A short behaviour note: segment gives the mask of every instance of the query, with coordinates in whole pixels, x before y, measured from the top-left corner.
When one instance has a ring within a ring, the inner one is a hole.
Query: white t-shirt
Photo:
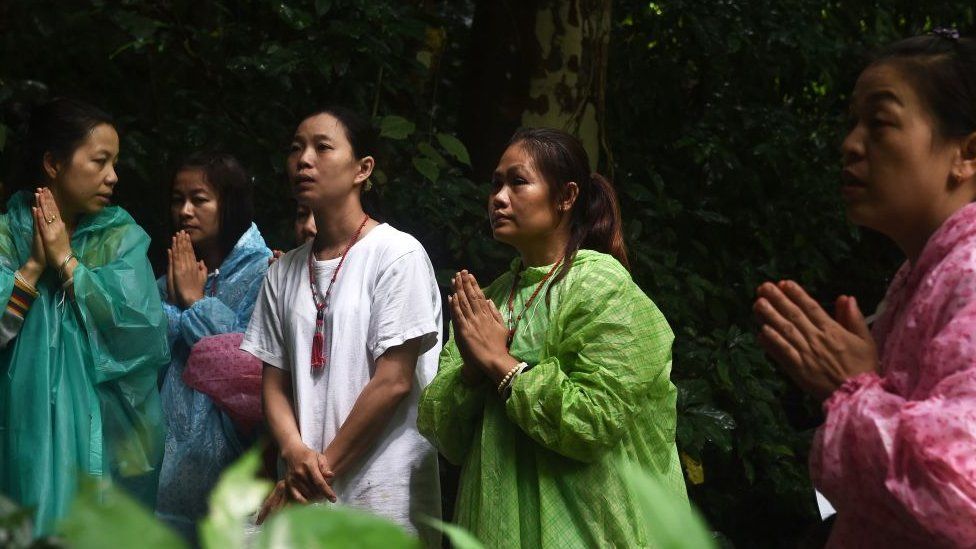
[[[361,459],[360,464],[335,479],[333,486],[340,502],[372,511],[417,533],[421,515],[440,518],[440,491],[435,448],[417,432],[416,419],[419,395],[436,373],[441,341],[441,301],[430,260],[420,243],[413,237],[384,223],[367,232],[349,251],[333,287],[325,318],[327,365],[314,373],[310,364],[316,312],[308,276],[310,242],[284,255],[269,268],[241,347],[269,365],[291,372],[298,425],[304,444],[321,453],[331,443],[375,369],[375,360],[390,348],[417,337],[423,338],[412,391],[397,409],[370,452]],[[316,283],[323,297],[339,258],[315,263]]]

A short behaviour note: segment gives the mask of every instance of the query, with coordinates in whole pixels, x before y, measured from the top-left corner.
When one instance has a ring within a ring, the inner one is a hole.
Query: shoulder
[[[629,271],[612,256],[596,251],[583,249],[579,251],[574,259],[573,264],[566,278],[567,285],[577,291],[586,291],[588,295],[604,295],[623,291],[628,292],[636,291],[642,293],[635,283]]]
[[[425,249],[417,239],[408,233],[404,232],[384,223],[376,227],[367,235],[370,239],[370,251],[378,260],[378,265],[381,271],[393,264],[403,261],[414,261],[430,263]]]
[[[307,242],[285,253],[266,268],[265,277],[269,283],[276,286],[284,283],[287,278],[296,276],[307,272],[307,264],[311,243]]]

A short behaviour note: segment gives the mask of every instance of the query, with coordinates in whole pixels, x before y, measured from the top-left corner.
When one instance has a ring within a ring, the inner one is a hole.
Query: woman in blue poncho
[[[109,115],[78,101],[59,99],[34,109],[25,146],[26,183],[41,186],[18,191],[7,202],[7,212],[0,216],[0,303],[4,304],[0,326],[0,491],[21,505],[35,509],[36,535],[48,534],[67,511],[82,475],[114,479],[151,507],[154,500],[158,468],[162,453],[162,419],[156,382],[159,369],[169,361],[165,322],[146,253],[150,238],[122,208],[108,205],[118,180],[114,167],[119,151],[119,138]]]
[[[185,161],[177,172],[172,185],[170,211],[176,232],[169,251],[167,273],[157,281],[168,319],[172,361],[162,380],[161,391],[167,427],[166,449],[160,481],[157,515],[189,539],[195,539],[196,522],[206,514],[208,496],[223,469],[241,454],[246,444],[239,430],[209,396],[188,386],[183,376],[191,350],[202,338],[245,331],[272,254],[253,221],[253,196],[249,177],[234,157],[224,154],[198,154]]]

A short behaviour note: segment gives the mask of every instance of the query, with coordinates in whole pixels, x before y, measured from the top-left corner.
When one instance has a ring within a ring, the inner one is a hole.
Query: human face
[[[316,236],[317,232],[314,216],[309,208],[303,205],[299,205],[296,211],[296,215],[294,221],[294,232],[296,242],[300,244],[304,243],[312,239]]]
[[[196,168],[182,169],[177,173],[172,187],[171,202],[171,217],[175,228],[186,232],[197,251],[218,243],[219,231],[219,200],[213,188],[207,181],[203,170]]]
[[[867,68],[859,77],[852,97],[851,110],[854,125],[842,144],[843,169],[841,190],[849,218],[856,224],[874,229],[888,236],[905,249],[905,243],[924,242],[953,211],[974,197],[959,196],[959,187],[951,184],[951,171],[960,154],[960,143],[940,138],[933,118],[910,83],[895,65],[882,63]]]
[[[519,248],[537,242],[549,240],[559,228],[562,216],[558,214],[550,192],[550,186],[538,169],[534,160],[526,148],[521,143],[515,143],[507,148],[500,160],[492,177],[492,188],[488,201],[488,211],[494,238]]]
[[[74,152],[67,163],[45,161],[45,168],[51,179],[50,186],[64,215],[95,214],[109,204],[118,179],[115,169],[119,153],[119,138],[115,129],[109,124],[100,124],[93,129],[88,136]]]
[[[345,128],[340,121],[330,114],[322,113],[308,118],[301,122],[294,135],[287,160],[287,171],[297,202],[313,209],[325,203],[342,203],[351,196],[358,196],[360,186],[370,175],[373,165],[373,157],[356,158],[347,137]]]

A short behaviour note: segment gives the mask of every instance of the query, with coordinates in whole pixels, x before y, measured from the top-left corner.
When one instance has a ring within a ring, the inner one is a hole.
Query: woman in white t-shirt
[[[374,168],[372,128],[346,109],[329,108],[303,118],[294,135],[287,161],[287,170],[297,201],[312,210],[318,231],[314,239],[280,257],[269,269],[241,348],[264,361],[263,395],[265,412],[271,433],[281,449],[282,476],[261,514],[289,499],[302,503],[325,499],[370,510],[420,534],[425,543],[439,545],[438,535],[422,527],[421,516],[440,517],[440,497],[436,451],[416,430],[416,413],[420,393],[435,374],[440,347],[441,301],[430,260],[422,246],[412,237],[365,215],[359,194]]]

